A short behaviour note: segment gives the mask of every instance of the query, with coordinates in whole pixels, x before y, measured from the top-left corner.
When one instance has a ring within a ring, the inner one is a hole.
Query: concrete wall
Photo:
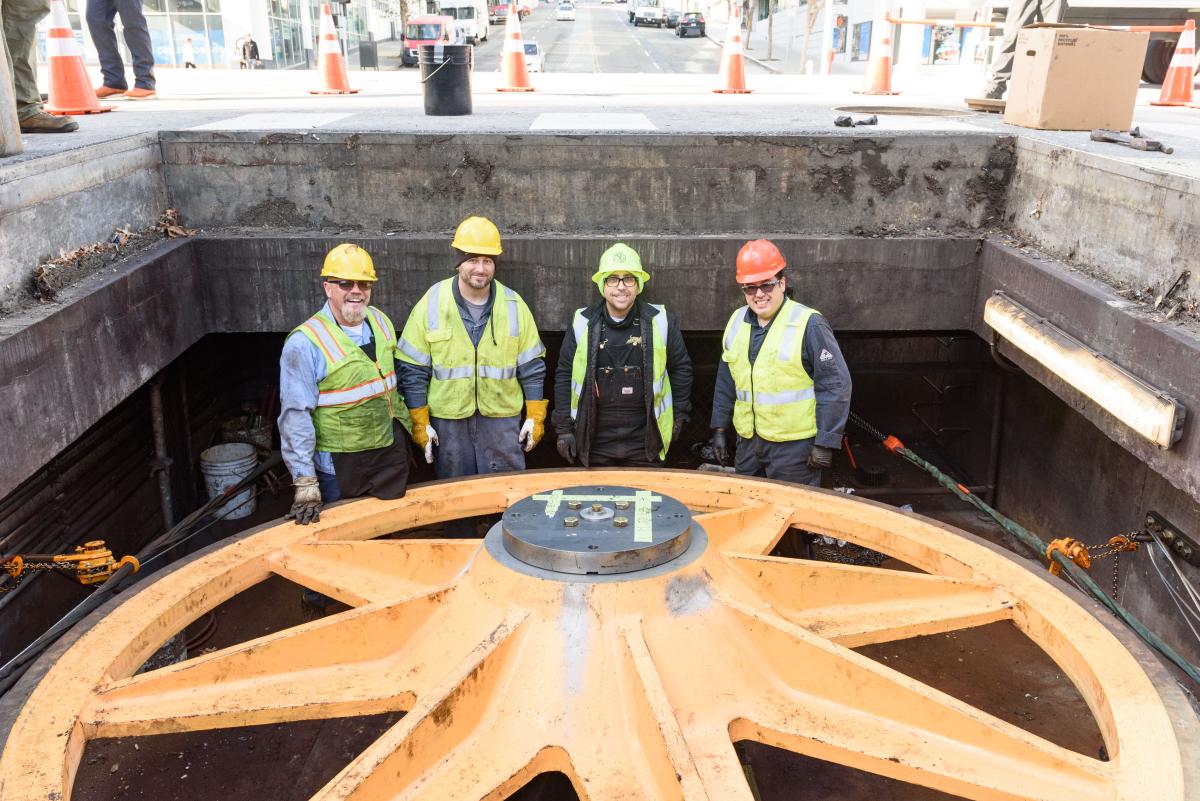
[[[698,235],[835,234],[962,231],[1000,222],[1013,156],[1013,140],[988,134],[860,136],[856,135],[752,137],[733,136],[431,135],[308,133],[271,134],[188,132],[163,133],[163,153],[171,202],[192,225],[448,233],[468,214],[487,214],[507,233],[575,234],[626,233]]]
[[[1144,290],[1148,286],[1159,292],[1185,269],[1193,269],[1192,278],[1176,298],[1200,302],[1200,273],[1195,268],[1194,256],[1200,236],[1200,194],[1196,180],[1162,171],[1162,154],[1143,154],[1144,166],[1056,146],[1040,140],[1021,138],[1017,146],[1017,166],[1009,189],[1007,221],[1012,231],[1046,253],[1066,261],[1120,289]]]
[[[167,205],[157,134],[144,134],[6,166],[0,186],[0,301],[0,312],[12,307],[24,291],[34,270],[42,260],[87,244],[109,240],[116,228],[126,225],[136,229],[153,225]]]

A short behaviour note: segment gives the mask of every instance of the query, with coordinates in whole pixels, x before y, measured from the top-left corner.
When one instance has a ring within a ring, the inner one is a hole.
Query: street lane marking
[[[189,130],[278,130],[316,128],[352,116],[352,113],[252,113],[191,127]]]
[[[652,131],[657,129],[643,113],[543,113],[538,116],[530,126],[530,131],[563,130],[575,131],[579,130],[602,131]]]

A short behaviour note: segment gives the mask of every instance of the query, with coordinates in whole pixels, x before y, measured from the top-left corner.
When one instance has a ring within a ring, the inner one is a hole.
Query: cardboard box
[[[1018,33],[1014,63],[1004,117],[1004,122],[1031,128],[1062,130],[1088,130],[1103,128],[1124,131],[1130,128],[1149,34],[1052,24],[1040,24],[1021,29]]]

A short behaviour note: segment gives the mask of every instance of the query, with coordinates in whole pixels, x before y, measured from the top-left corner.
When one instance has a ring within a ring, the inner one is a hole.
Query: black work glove
[[[682,416],[674,416],[671,439],[673,443],[677,441],[685,423],[687,422],[687,418]]]
[[[821,470],[831,468],[833,457],[833,450],[829,448],[815,445],[814,446],[807,461],[808,466],[816,470]]]
[[[576,458],[578,454],[575,436],[573,433],[562,433],[558,435],[556,446],[558,452],[567,463],[574,464]]]
[[[293,517],[298,525],[306,525],[310,523],[319,521],[322,501],[317,478],[313,476],[303,476],[295,479],[294,486],[295,490],[294,501],[287,515],[288,519]]]
[[[725,466],[730,460],[730,456],[726,433],[725,429],[714,429],[711,440],[711,444],[714,455],[721,466]]]

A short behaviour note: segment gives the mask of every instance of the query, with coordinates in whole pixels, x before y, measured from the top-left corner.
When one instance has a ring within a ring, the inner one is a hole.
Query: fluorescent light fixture
[[[1171,396],[1136,377],[1035,313],[1008,298],[1003,292],[996,292],[985,304],[984,321],[999,335],[1097,404],[1140,435],[1164,450],[1170,448],[1181,436],[1186,409]]]

